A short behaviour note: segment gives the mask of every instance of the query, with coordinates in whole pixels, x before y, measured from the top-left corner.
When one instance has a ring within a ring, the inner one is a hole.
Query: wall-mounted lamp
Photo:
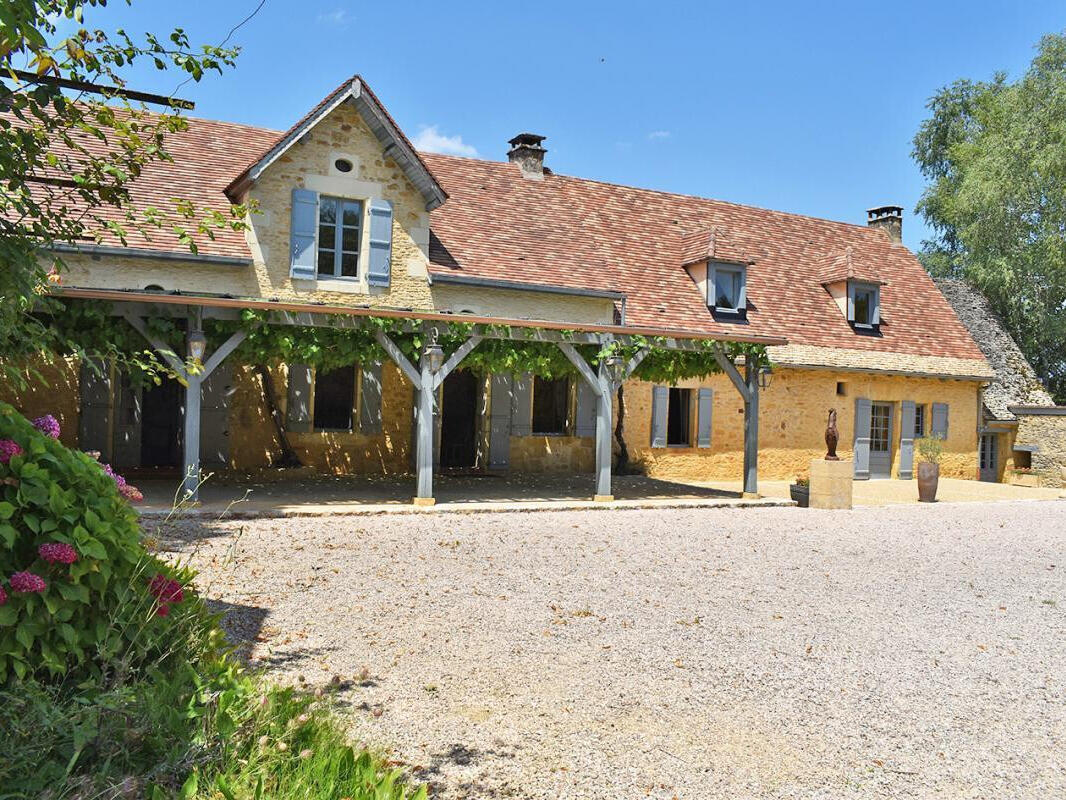
[[[437,372],[443,364],[444,358],[443,350],[437,341],[438,333],[437,329],[433,328],[430,332],[428,341],[423,353],[428,362],[431,372]]]
[[[773,372],[772,367],[768,366],[763,366],[759,372],[759,385],[760,389],[765,390],[769,388],[772,382]]]
[[[188,355],[191,359],[202,362],[207,346],[207,338],[201,329],[196,329],[189,332],[187,338],[187,349]]]
[[[609,377],[615,385],[619,384],[625,379],[625,362],[619,355],[611,355],[606,362],[606,366]]]

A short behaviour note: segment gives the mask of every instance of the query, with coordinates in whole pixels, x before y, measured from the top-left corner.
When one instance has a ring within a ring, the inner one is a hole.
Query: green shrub
[[[190,577],[154,558],[143,549],[136,513],[119,491],[117,483],[94,458],[68,448],[36,428],[7,404],[0,403],[0,588],[0,683],[31,677],[72,681],[127,670],[167,654],[168,629],[190,625],[208,633],[191,603],[161,603],[159,587],[171,592]],[[65,563],[40,550],[42,545],[73,547],[73,563]],[[175,580],[179,583],[163,586],[162,580]]]
[[[940,434],[931,434],[930,436],[919,438],[915,441],[916,448],[918,452],[920,462],[939,464],[941,460],[942,452],[943,436]]]

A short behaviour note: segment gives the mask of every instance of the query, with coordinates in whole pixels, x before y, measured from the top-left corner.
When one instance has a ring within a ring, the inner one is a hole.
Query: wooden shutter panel
[[[932,433],[946,440],[948,435],[949,406],[945,403],[932,403]]]
[[[710,448],[712,439],[713,390],[705,387],[698,390],[697,413],[697,448]]]
[[[528,372],[515,376],[513,383],[512,398],[511,429],[511,435],[518,436],[531,436],[532,410],[532,397],[533,377]]]
[[[382,363],[367,363],[360,366],[360,393],[359,416],[359,430],[364,434],[373,435],[382,433]]]
[[[370,243],[370,250],[368,276],[368,281],[371,285],[386,286],[390,285],[390,272],[392,233],[393,212],[391,203],[384,200],[372,200],[370,206],[370,223],[369,227]]]
[[[871,315],[871,321],[874,326],[878,326],[880,323],[880,289],[878,288],[872,292],[873,303],[873,307]]]
[[[855,318],[855,287],[851,282],[847,282],[847,320],[850,322],[854,322]]]
[[[142,428],[141,417],[142,389],[132,385],[128,374],[116,373],[117,378],[114,395],[114,431],[111,460],[113,466],[124,468],[133,468],[141,466],[141,436]]]
[[[856,398],[854,429],[854,478],[862,480],[870,478],[869,466],[870,452],[871,417],[872,405],[869,398]]]
[[[305,432],[310,431],[312,426],[311,411],[311,392],[313,380],[312,371],[308,365],[300,364],[289,364],[288,369],[288,380],[286,426],[287,430],[295,432]]]
[[[102,460],[108,463],[111,459],[111,443],[109,434],[112,397],[110,364],[103,360],[94,360],[92,364],[82,363],[80,371],[80,383],[79,448],[84,451],[100,451]]]
[[[665,386],[654,386],[652,391],[651,430],[650,447],[667,447],[667,416],[669,404],[669,388]]]
[[[495,469],[501,469],[509,466],[509,456],[512,410],[512,391],[513,377],[509,374],[492,374],[490,380],[490,412],[489,467]]]
[[[596,435],[597,397],[592,388],[583,377],[579,377],[576,391],[575,436],[582,437],[591,437]]]
[[[226,467],[229,463],[229,411],[228,400],[232,387],[233,367],[232,363],[224,362],[215,368],[201,386],[201,408],[200,445],[201,461],[209,466]]]
[[[290,277],[298,279],[315,279],[317,274],[316,265],[317,197],[315,192],[300,188],[293,188],[292,193],[290,237],[291,241],[290,252],[291,256],[290,269]]]
[[[902,401],[901,406],[901,426],[900,447],[899,478],[905,480],[913,478],[914,436],[916,414],[914,401]]]

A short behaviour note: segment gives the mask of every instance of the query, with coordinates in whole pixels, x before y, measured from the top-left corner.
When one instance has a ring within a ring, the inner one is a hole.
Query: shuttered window
[[[729,264],[710,262],[708,266],[707,301],[708,305],[714,312],[743,317],[747,306],[746,267],[740,264]]]
[[[913,432],[914,438],[923,438],[926,434],[925,405],[920,404],[916,404],[914,408],[914,425]]]
[[[317,431],[351,431],[353,427],[353,412],[355,404],[355,368],[350,366],[328,371],[316,370],[314,380],[313,428]]]
[[[672,387],[669,391],[667,421],[667,446],[691,446],[692,442],[691,408],[692,410],[692,390],[688,389]]]
[[[538,376],[534,378],[533,391],[532,434],[566,434],[569,400],[569,382],[568,378],[546,379]]]
[[[362,225],[362,203],[354,200],[347,200],[334,197],[321,197],[319,201],[317,271],[320,277],[338,277],[353,278],[358,277],[360,240]]]

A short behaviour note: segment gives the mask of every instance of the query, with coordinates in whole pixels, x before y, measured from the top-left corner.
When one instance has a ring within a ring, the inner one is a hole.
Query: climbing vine
[[[385,333],[414,365],[427,341],[424,330],[411,330],[410,320],[365,317],[361,327],[352,328],[348,317],[333,317],[334,324],[307,326],[270,324],[266,312],[244,309],[237,320],[204,320],[209,353],[237,330],[245,330],[247,337],[229,358],[234,363],[248,366],[301,363],[324,369],[388,359],[375,337],[377,330]],[[157,382],[172,371],[146,341],[125,319],[111,315],[106,306],[70,299],[57,302],[45,321],[54,331],[55,350],[62,355],[74,354],[114,359],[138,382]],[[711,341],[700,341],[695,350],[668,350],[665,339],[633,336],[629,343],[611,342],[604,346],[578,344],[574,347],[593,365],[614,355],[628,362],[643,347],[649,351],[634,372],[634,378],[668,384],[721,372]],[[463,367],[478,374],[527,373],[549,378],[575,374],[576,369],[554,342],[486,338],[463,359]],[[145,321],[150,332],[180,358],[184,352],[185,320],[155,317]],[[475,332],[475,325],[453,322],[441,326],[438,341],[447,357]],[[756,344],[722,343],[731,360],[743,355],[766,363],[765,348]],[[505,326],[483,326],[486,335],[509,335],[513,332]],[[573,332],[561,331],[563,338],[575,338]]]

